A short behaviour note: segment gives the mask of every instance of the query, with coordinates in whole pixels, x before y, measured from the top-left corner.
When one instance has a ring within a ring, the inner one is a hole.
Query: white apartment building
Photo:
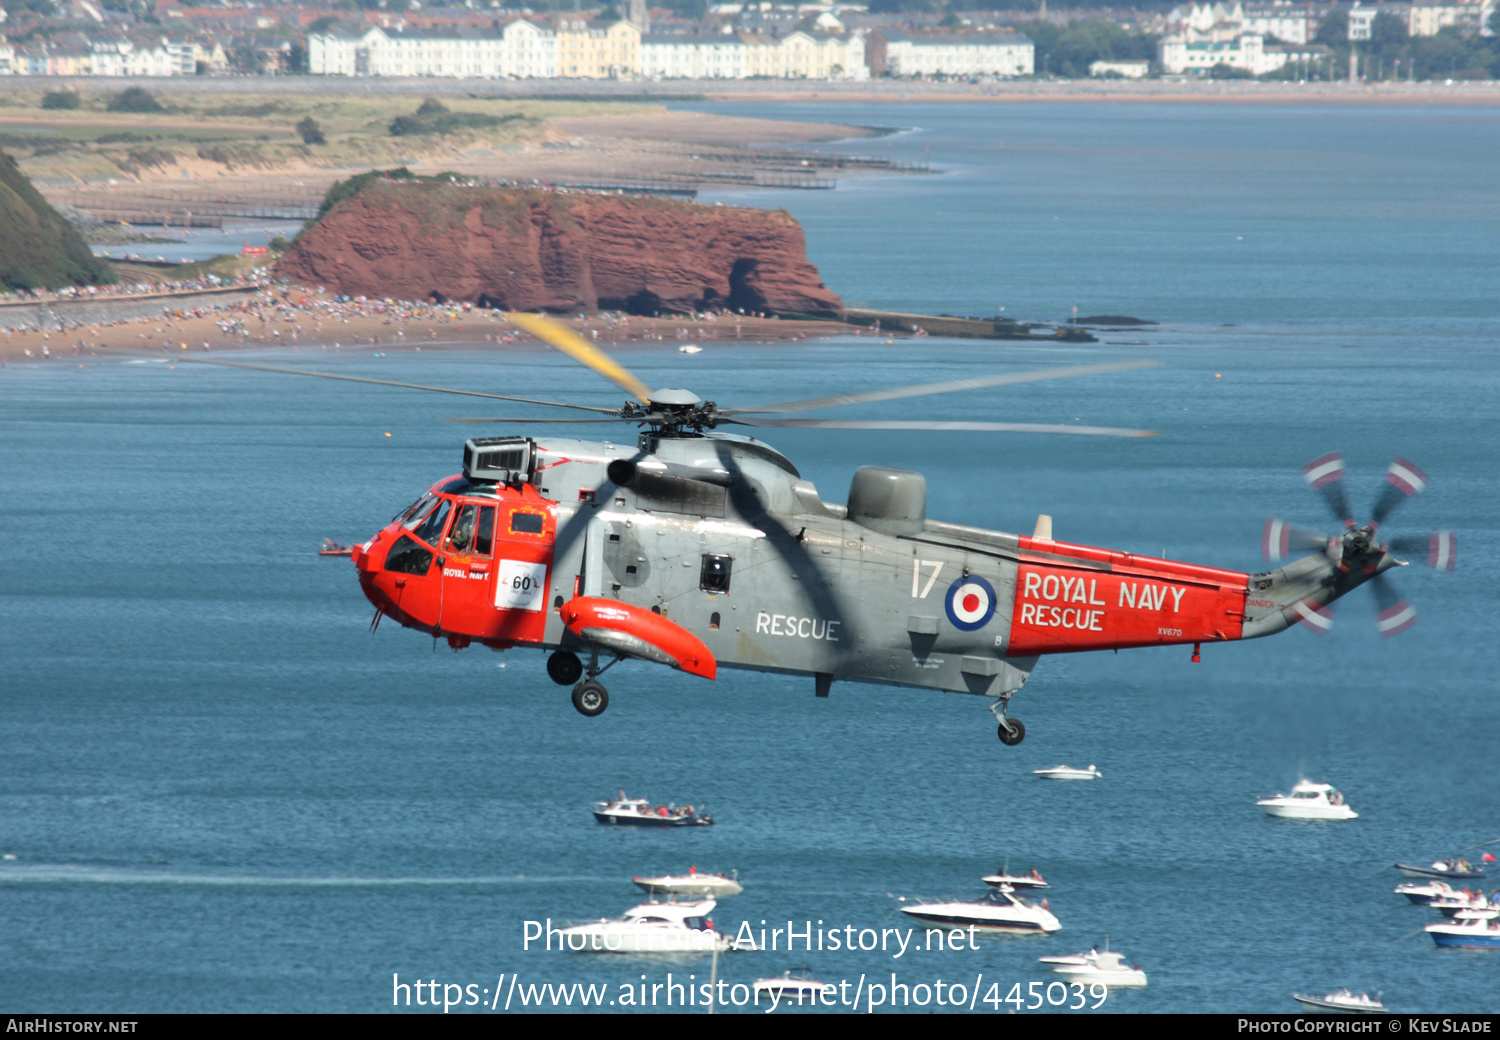
[[[912,36],[896,33],[885,33],[887,68],[892,76],[991,76],[1012,77],[1032,74],[1034,70],[1034,44],[1029,38],[1019,35],[930,35]]]
[[[1263,75],[1283,67],[1288,61],[1288,53],[1281,49],[1267,49],[1261,35],[1245,34],[1228,41],[1201,40],[1192,41],[1184,34],[1164,38],[1159,45],[1160,63],[1164,72],[1171,74],[1205,73],[1219,65],[1243,70],[1253,75]]]
[[[640,55],[642,76],[658,79],[742,79],[748,76],[748,44],[736,34],[721,34],[713,36],[651,35],[642,37]]]
[[[558,75],[556,34],[525,19],[516,19],[500,30],[462,30],[454,32],[409,29],[404,31],[371,28],[358,35],[336,29],[308,37],[308,72],[317,75],[483,78],[552,78]]]
[[[1311,4],[1297,4],[1281,2],[1264,5],[1249,6],[1244,8],[1241,26],[1244,32],[1278,39],[1291,44],[1307,44],[1311,42],[1321,25],[1322,13]]]
[[[1459,2],[1455,0],[1413,0],[1410,6],[1409,32],[1413,36],[1435,36],[1443,28],[1453,26],[1467,33],[1476,33],[1486,36],[1494,35],[1490,28],[1490,18],[1494,11],[1495,0],[1474,0],[1470,2]]]

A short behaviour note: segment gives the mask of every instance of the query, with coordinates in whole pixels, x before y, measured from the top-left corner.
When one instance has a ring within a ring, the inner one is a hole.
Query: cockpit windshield
[[[404,524],[409,528],[415,524],[416,520],[422,513],[424,506],[428,506],[435,500],[432,492],[426,492],[414,502],[413,504],[394,518],[393,522],[399,522]]]
[[[443,531],[450,507],[451,500],[445,498],[438,500],[437,507],[427,512],[414,527],[409,520],[408,525],[415,536],[430,545],[435,546]]]

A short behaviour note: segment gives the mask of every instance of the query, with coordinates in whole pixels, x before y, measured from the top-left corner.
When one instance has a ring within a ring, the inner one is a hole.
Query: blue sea
[[[1398,1011],[1500,1011],[1499,954],[1438,949],[1420,928],[1435,915],[1396,896],[1393,863],[1500,849],[1497,797],[1497,508],[1500,504],[1499,110],[1480,109],[1046,105],[716,106],[712,111],[900,126],[901,134],[828,146],[931,162],[933,174],[844,178],[837,190],[709,197],[791,210],[829,286],[872,307],[1052,320],[1104,312],[1158,321],[1084,345],[838,339],[786,345],[631,346],[619,356],[650,385],[686,385],[722,404],[743,404],[1067,363],[1153,357],[1160,369],[848,408],[846,416],[1068,422],[1160,429],[1152,440],[786,430],[769,437],[834,502],[859,464],[901,465],[927,474],[930,517],[1026,533],[1047,512],[1058,538],[1255,571],[1265,516],[1328,524],[1297,469],[1325,451],[1347,452],[1350,497],[1365,512],[1393,455],[1414,460],[1432,482],[1385,530],[1458,532],[1458,569],[1443,575],[1415,565],[1392,576],[1422,620],[1398,639],[1379,639],[1367,590],[1339,602],[1335,630],[1204,648],[1200,665],[1185,647],[1045,658],[1011,707],[1029,728],[1022,746],[1001,747],[984,702],[965,696],[840,683],[821,701],[808,681],[729,670],[713,683],[637,662],[610,671],[611,708],[596,720],[578,715],[535,651],[452,650],[387,622],[375,635],[348,561],[315,555],[321,539],[362,540],[459,463],[465,430],[440,419],[481,410],[417,392],[196,366],[116,361],[17,363],[0,370],[0,918],[0,1007],[7,1011],[414,1011],[392,1003],[394,982],[435,981],[513,1011],[540,984],[603,984],[607,1012],[665,982],[725,980],[723,1014],[767,1011],[733,1003],[752,979],[804,968],[868,1009],[875,984],[915,987],[895,1010],[953,1012],[956,983],[975,1012],[1012,1011],[1050,993],[1040,957],[1109,944],[1148,971],[1149,988],[1110,994],[1102,1011],[1294,1012],[1291,994],[1367,989]],[[736,870],[746,889],[713,912],[721,929],[905,930],[901,899],[979,896],[981,875],[1007,864],[1044,873],[1062,930],[1049,938],[981,938],[968,950],[779,950],[670,960],[523,949],[526,921],[578,922],[619,914],[638,901],[633,874]],[[277,355],[274,364],[611,405],[619,393],[552,352]],[[589,807],[617,790],[710,808],[714,828],[638,834],[595,825]],[[1271,820],[1253,804],[1304,776],[1337,784],[1361,817],[1333,825]],[[1046,783],[1031,771],[1063,762],[1100,767],[1093,783]]]

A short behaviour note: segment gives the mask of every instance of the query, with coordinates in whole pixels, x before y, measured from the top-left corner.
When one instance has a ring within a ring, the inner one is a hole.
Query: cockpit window
[[[473,553],[484,555],[490,555],[492,551],[495,507],[491,506],[481,506],[478,523],[475,530]]]
[[[427,513],[412,530],[415,536],[430,545],[435,545],[442,533],[450,508],[450,499],[440,499],[436,508]]]
[[[478,517],[478,506],[471,504],[465,504],[459,508],[448,537],[448,549],[459,552],[469,552],[471,549]]]
[[[424,507],[434,502],[434,496],[428,492],[423,495],[404,511],[395,518],[396,522],[407,524],[408,529],[415,524],[413,518],[418,517]]]

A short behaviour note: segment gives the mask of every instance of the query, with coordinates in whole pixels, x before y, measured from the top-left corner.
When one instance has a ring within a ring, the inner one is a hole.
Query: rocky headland
[[[277,273],[294,281],[351,295],[460,302],[510,310],[542,310],[557,313],[603,310],[648,314],[722,310],[835,315],[843,309],[839,297],[825,286],[808,257],[802,227],[788,212],[705,205],[668,199],[375,179],[330,208],[277,263]]]

